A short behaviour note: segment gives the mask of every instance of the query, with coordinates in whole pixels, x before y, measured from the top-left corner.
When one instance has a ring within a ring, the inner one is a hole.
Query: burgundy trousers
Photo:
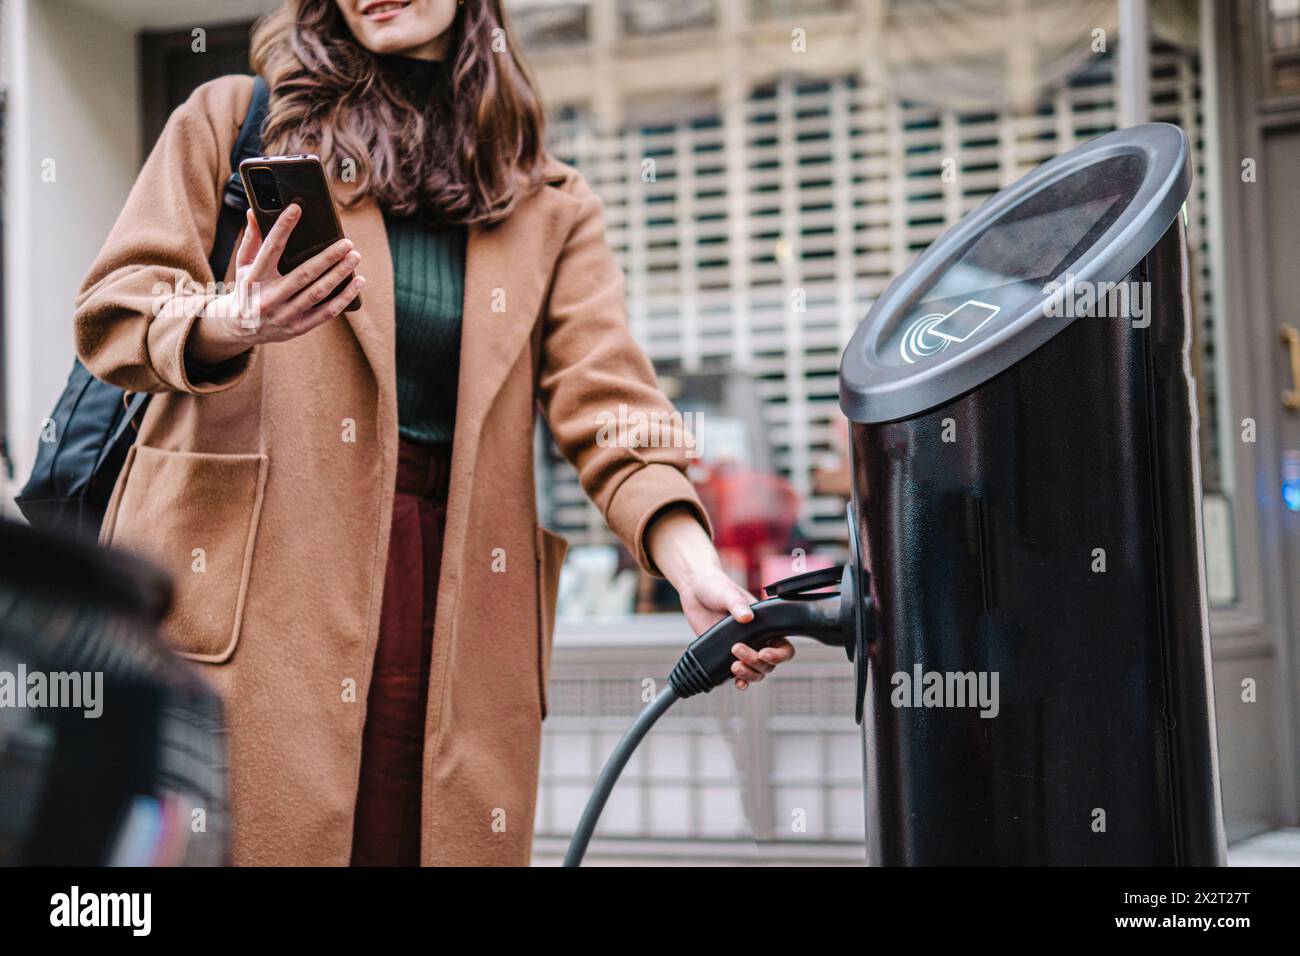
[[[420,862],[422,768],[426,704],[428,691],[435,609],[443,544],[450,465],[450,446],[426,446],[404,440],[400,442],[392,524],[379,631],[365,719],[351,861],[353,866],[418,866]]]

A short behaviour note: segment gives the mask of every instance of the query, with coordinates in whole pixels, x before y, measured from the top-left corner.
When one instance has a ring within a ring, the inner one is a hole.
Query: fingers
[[[760,650],[756,650],[743,643],[736,643],[731,649],[732,655],[737,658],[731,668],[737,687],[743,690],[750,684],[759,682],[779,664],[786,662],[793,658],[795,651],[794,645],[784,638],[780,638]]]
[[[726,613],[743,626],[755,620],[751,605],[758,603],[758,599],[732,581],[719,566],[715,573],[707,571],[699,576],[683,604],[688,610],[688,617],[698,633],[702,633],[709,625],[709,613]],[[787,640],[781,637],[758,651],[742,643],[735,643],[731,649],[732,656],[736,658],[731,667],[736,686],[743,690],[753,683],[759,682],[779,664],[792,659],[795,647]]]
[[[780,638],[756,653],[760,661],[773,666],[791,660],[795,654],[795,646],[785,638]]]
[[[759,653],[749,646],[742,643],[736,643],[731,649],[732,655],[738,659],[731,665],[731,671],[734,676],[749,683],[754,683],[760,681],[773,670],[775,664],[762,659]]]
[[[727,611],[738,623],[747,623],[753,620],[753,612],[750,606],[758,600],[745,590],[737,588],[735,595],[730,598],[727,605]]]
[[[288,237],[301,217],[301,207],[296,203],[290,203],[279,216],[264,239],[252,265],[253,277],[266,280],[278,277],[278,264],[286,245]]]
[[[732,667],[732,673],[738,684],[742,682],[746,684],[756,683],[762,680],[766,675],[762,673],[737,662]]]
[[[290,331],[295,336],[304,334],[317,326],[337,317],[360,293],[365,284],[365,278],[357,274],[337,296],[303,313],[301,318]]]
[[[235,260],[237,270],[250,265],[254,260],[261,243],[260,231],[253,213],[251,209],[246,211],[246,226],[236,253]]]
[[[728,614],[740,623],[747,623],[753,620],[753,614],[750,604],[757,603],[757,599],[726,577],[724,573],[719,572],[717,580],[713,582],[712,593],[708,594],[706,603],[711,609]]]
[[[344,239],[336,243],[294,271],[286,280],[292,288],[301,280],[304,284],[293,304],[305,312],[323,303],[332,291],[351,275],[362,257],[349,240]],[[306,280],[301,279],[303,275],[308,276]]]

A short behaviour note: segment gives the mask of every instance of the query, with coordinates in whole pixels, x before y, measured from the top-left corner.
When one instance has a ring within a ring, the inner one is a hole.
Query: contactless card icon
[[[999,307],[971,299],[966,301],[946,314],[933,313],[922,316],[912,322],[904,334],[900,343],[900,350],[903,360],[908,363],[915,363],[916,359],[930,356],[945,350],[955,343],[964,343],[982,329],[1000,311]]]

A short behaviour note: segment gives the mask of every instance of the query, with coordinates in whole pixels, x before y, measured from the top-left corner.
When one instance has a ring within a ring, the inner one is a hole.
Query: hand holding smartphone
[[[197,376],[259,344],[289,341],[348,311],[359,309],[363,277],[354,273],[361,256],[342,232],[323,169],[316,156],[256,157],[242,162],[240,171],[249,199],[248,224],[235,255],[235,290],[210,301],[186,339],[186,359]]]
[[[294,204],[300,207],[301,217],[288,237],[278,263],[278,272],[285,276],[344,237],[323,167],[318,157],[309,155],[253,157],[240,162],[240,175],[261,235],[267,236],[284,210]],[[326,301],[341,293],[349,280],[349,275],[327,296]],[[346,307],[346,311],[354,311],[361,307],[359,294]]]

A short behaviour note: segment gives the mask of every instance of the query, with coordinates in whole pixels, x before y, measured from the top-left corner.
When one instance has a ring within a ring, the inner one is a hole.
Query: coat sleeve
[[[203,84],[172,114],[137,179],[116,222],[82,284],[75,302],[75,339],[79,358],[96,377],[132,392],[213,392],[236,386],[247,374],[254,357],[251,351],[224,364],[202,381],[190,381],[184,359],[187,337],[206,304],[218,295],[208,260],[214,237],[224,179],[229,173],[229,152],[252,95],[252,77],[229,76]]]
[[[668,507],[687,507],[711,536],[712,530],[706,512],[685,473],[696,445],[677,410],[657,386],[652,365],[631,334],[627,323],[623,274],[605,238],[602,201],[579,179],[573,193],[581,205],[555,266],[543,335],[538,399],[561,453],[574,465],[585,493],[600,509],[609,527],[627,546],[641,566],[653,575],[660,576],[645,546],[645,533],[653,518]]]

